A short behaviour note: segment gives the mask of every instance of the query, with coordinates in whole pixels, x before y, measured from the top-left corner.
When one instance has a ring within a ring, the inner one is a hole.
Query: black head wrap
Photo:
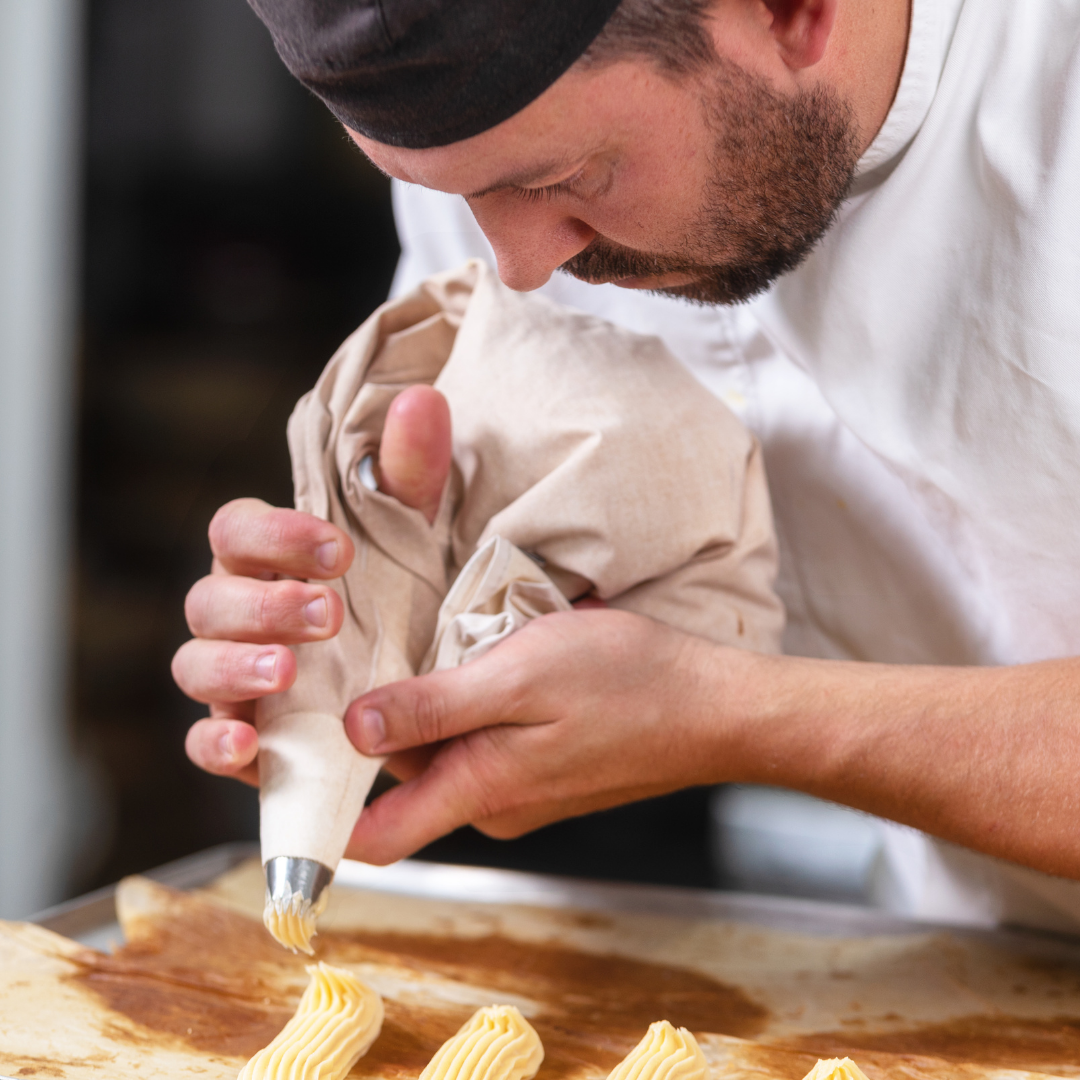
[[[277,50],[291,73],[321,98],[346,126],[382,143],[411,148],[445,145],[483,132],[520,111],[559,78],[590,45],[617,6],[620,0],[248,0],[270,30]]]

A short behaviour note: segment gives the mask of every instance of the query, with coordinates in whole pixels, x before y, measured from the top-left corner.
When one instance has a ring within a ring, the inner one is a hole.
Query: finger
[[[259,580],[276,580],[282,577],[291,577],[296,575],[284,575],[268,570],[258,571],[243,575],[249,577]],[[213,556],[211,564],[211,575],[228,575],[232,572],[226,568],[219,558]]]
[[[672,786],[656,784],[615,790],[608,790],[534,804],[519,806],[485,819],[475,820],[469,823],[478,831],[495,839],[513,839],[555,822],[666,794],[673,790]]]
[[[345,856],[377,865],[385,865],[412,854],[429,843],[470,822],[493,817],[502,809],[485,797],[489,786],[484,780],[482,766],[494,760],[491,754],[481,763],[472,740],[459,740],[443,748],[425,771],[380,796],[364,809],[354,829]]]
[[[427,385],[415,385],[401,392],[389,406],[379,450],[379,488],[406,505],[422,511],[430,524],[434,521],[451,465],[451,420],[448,404],[440,392]]]
[[[329,579],[341,576],[353,560],[353,543],[345,532],[323,519],[295,510],[273,507],[260,500],[247,498],[235,500],[218,509],[208,529],[212,552],[223,568],[231,573],[252,577],[263,577],[273,574],[300,578]]]
[[[521,766],[544,754],[538,743],[545,738],[540,729],[534,727],[477,733],[442,747],[426,770],[380,796],[364,810],[352,832],[347,856],[381,866],[405,857],[463,825],[470,824],[491,837],[509,840],[556,821],[666,793],[678,786],[667,781],[590,789],[587,783],[569,791],[553,777],[539,779]]]
[[[218,640],[240,641],[257,644],[284,644],[320,640],[334,636],[340,628],[344,617],[343,602],[331,587],[292,580],[266,582],[230,575],[210,575],[195,583],[186,597],[185,612],[190,630],[197,637]]]
[[[410,780],[422,773],[429,765],[440,748],[438,745],[418,747],[396,753],[387,758],[383,767],[391,776],[400,781]]]
[[[504,663],[500,651],[513,644],[511,640],[477,660],[460,668],[437,672],[385,685],[354,701],[345,712],[345,728],[349,738],[361,753],[371,756],[396,753],[409,748],[446,740],[475,729],[516,720],[516,682],[513,665]]]
[[[189,729],[185,742],[185,750],[190,760],[205,771],[213,774],[235,778],[254,786],[258,786],[258,770],[256,762],[258,747],[257,733],[254,727],[241,721],[221,718],[207,718],[197,722]]]
[[[171,664],[174,681],[187,696],[203,703],[232,703],[246,701],[285,690],[295,681],[296,661],[292,652],[283,645],[262,646],[228,641],[212,641],[195,638],[185,643],[176,653]]]
[[[254,727],[255,723],[257,700],[253,700],[225,704],[221,703],[212,703],[209,710],[211,719],[241,720]]]

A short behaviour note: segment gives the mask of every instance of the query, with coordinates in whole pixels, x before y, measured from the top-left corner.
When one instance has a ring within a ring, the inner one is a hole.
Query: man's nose
[[[553,206],[531,205],[514,196],[497,193],[470,204],[476,219],[495,251],[500,279],[509,287],[518,291],[531,291],[543,285],[560,265],[586,247],[596,235],[596,230],[584,222]]]

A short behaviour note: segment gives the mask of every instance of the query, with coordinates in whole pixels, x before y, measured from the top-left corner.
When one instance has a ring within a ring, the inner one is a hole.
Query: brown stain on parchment
[[[541,1014],[530,1017],[546,1048],[541,1077],[611,1069],[644,1034],[649,1023],[664,1018],[679,1026],[747,1037],[763,1030],[769,1013],[737,989],[691,970],[615,956],[591,954],[553,944],[523,942],[499,935],[465,939],[433,935],[328,932],[316,938],[317,958],[333,963],[378,962],[491,990],[496,1004],[500,993],[528,998],[541,1006]],[[135,923],[132,941],[110,956],[87,952],[76,980],[112,1010],[141,1026],[145,1037],[117,1028],[112,1037],[178,1039],[203,1052],[248,1057],[271,1041],[293,1013],[307,979],[303,967],[312,960],[287,953],[251,918],[192,897],[175,894],[169,907]],[[432,1001],[431,1005],[386,1000],[383,1032],[353,1074],[415,1078],[437,1050],[473,1013],[474,1007]]]
[[[88,950],[78,958],[83,970],[72,979],[94,993],[107,1007],[149,1030],[143,1032],[112,1024],[107,1031],[110,1040],[139,1044],[172,1044],[177,1037],[192,1048],[209,1053],[249,1057],[271,1041],[293,1013],[307,979],[304,969],[307,958],[294,956],[274,943],[260,923],[207,902],[163,890],[170,903],[149,919],[138,918],[131,927],[131,940],[110,956]]]
[[[974,1014],[938,1024],[915,1026],[904,1030],[881,1033],[825,1032],[785,1039],[783,1045],[830,1057],[854,1054],[861,1050],[924,1055],[955,1062],[1035,1071],[1056,1065],[1080,1065],[1080,1018],[1063,1016],[1046,1020],[1024,1019],[1002,1014]]]
[[[151,977],[90,971],[81,977],[83,984],[98,995],[108,1007],[156,1033],[179,1037],[190,1046],[201,1051],[248,1058],[269,1043],[285,1025],[295,1009],[295,1003],[282,1002],[277,1007],[257,1004],[217,993],[204,987],[179,985]],[[118,1025],[111,1025],[109,1034],[113,1040],[146,1045],[155,1040],[139,1036]]]

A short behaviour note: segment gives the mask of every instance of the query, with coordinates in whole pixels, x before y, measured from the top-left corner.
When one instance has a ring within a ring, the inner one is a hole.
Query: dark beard
[[[798,266],[830,227],[850,187],[859,155],[854,120],[850,107],[835,94],[817,89],[789,98],[776,93],[765,80],[723,60],[705,104],[710,127],[717,133],[712,159],[714,173],[694,225],[676,252],[653,254],[619,246],[600,236],[559,268],[583,280],[597,282],[674,273],[694,275],[690,284],[654,290],[704,304],[741,303],[766,290],[778,276]]]

